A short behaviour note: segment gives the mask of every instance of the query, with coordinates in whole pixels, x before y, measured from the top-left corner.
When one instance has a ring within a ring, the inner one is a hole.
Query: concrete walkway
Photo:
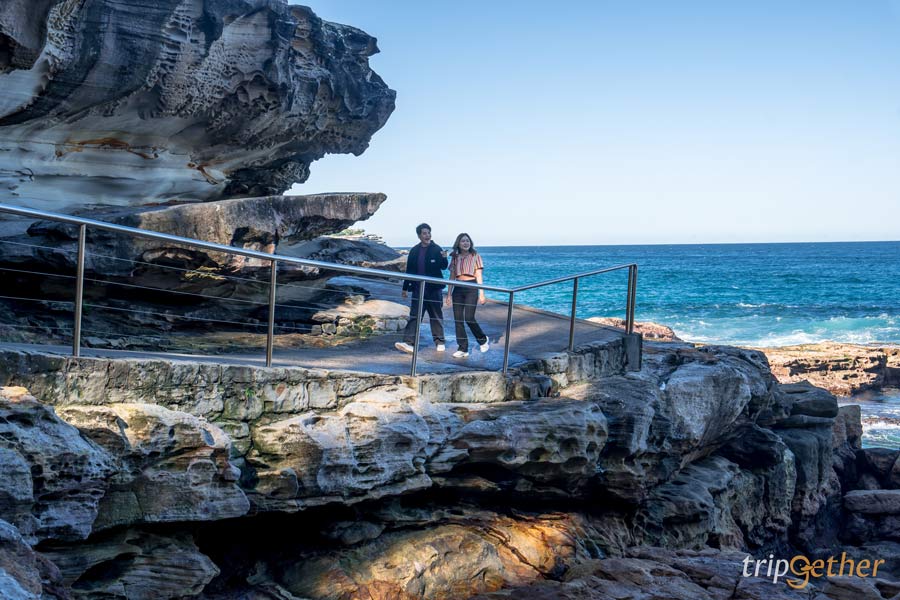
[[[295,350],[276,347],[273,356],[273,367],[291,366],[402,375],[409,374],[412,356],[396,350],[393,344],[403,338],[398,333],[389,333],[326,348],[304,348]],[[502,371],[508,304],[489,300],[487,304],[478,307],[476,317],[490,340],[491,348],[486,354],[481,353],[470,334],[469,358],[455,359],[451,356],[456,347],[452,310],[444,307],[445,353],[436,352],[426,317],[422,323],[417,368],[417,374],[444,373],[479,370]],[[513,313],[509,366],[514,366],[547,353],[566,350],[568,344],[569,317],[516,306]],[[104,349],[82,348],[82,356],[116,358],[161,359],[179,361],[194,361],[261,366],[265,364],[265,345],[258,350],[214,355],[143,352]],[[624,331],[577,319],[575,330],[575,346],[589,343],[617,341],[625,336]],[[367,287],[372,293],[372,297],[401,303],[398,284],[339,277],[331,282]],[[0,348],[71,354],[71,347],[27,344],[13,344],[1,343]]]

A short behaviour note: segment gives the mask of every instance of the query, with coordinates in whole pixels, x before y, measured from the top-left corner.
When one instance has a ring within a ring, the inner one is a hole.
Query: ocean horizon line
[[[495,244],[490,243],[484,244],[478,244],[478,248],[502,249],[509,248],[586,248],[608,247],[612,248],[645,247],[651,246],[658,247],[676,247],[749,246],[808,245],[843,244],[883,244],[900,243],[900,239],[896,240],[844,240],[822,241],[790,241],[768,242],[710,242],[668,243],[662,242],[615,244]],[[403,244],[384,243],[390,247],[404,249],[414,246],[414,242]],[[435,240],[440,245],[449,247],[453,243],[443,244]]]

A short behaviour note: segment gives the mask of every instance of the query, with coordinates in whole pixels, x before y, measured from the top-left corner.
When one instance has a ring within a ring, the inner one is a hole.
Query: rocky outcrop
[[[78,439],[106,455],[114,471],[99,482],[100,494],[87,541],[51,534],[41,540],[40,553],[60,570],[56,580],[78,597],[126,597],[126,588],[168,599],[204,592],[210,599],[263,593],[275,598],[433,598],[518,593],[520,597],[639,593],[625,570],[640,575],[641,593],[661,597],[758,597],[772,583],[740,577],[745,556],[847,553],[900,564],[892,483],[899,453],[859,449],[859,414],[812,385],[777,385],[760,353],[725,347],[651,343],[646,346],[642,371],[626,373],[616,348],[587,346],[571,353],[549,354],[510,372],[394,377],[297,369],[260,369],[179,363],[76,359],[7,352],[0,357],[0,372],[55,401],[59,416],[78,427]],[[894,589],[883,580],[814,582],[806,591],[824,598]],[[157,573],[166,573],[166,584],[152,585]],[[259,531],[298,532],[273,537]]]
[[[682,341],[670,327],[660,324],[652,322],[634,322],[634,332],[642,335],[645,340],[658,341]],[[590,317],[586,320],[593,322],[612,327],[621,328],[626,328],[626,320],[613,317]]]
[[[605,377],[567,390],[568,396],[597,402],[608,419],[610,440],[604,455],[600,478],[608,492],[627,502],[642,501],[649,489],[666,480],[689,463],[709,455],[728,442],[738,432],[750,426],[763,408],[773,400],[773,383],[768,376],[761,355],[722,347],[709,347],[699,350],[687,346],[657,347],[649,345],[645,349],[642,372],[621,376]]]
[[[375,39],[355,28],[323,21],[308,8],[277,0],[172,0],[139,6],[107,0],[92,0],[75,4],[54,0],[4,2],[0,16],[0,184],[31,207],[64,212],[89,204],[139,205],[173,198],[203,200],[279,194],[308,177],[311,163],[328,153],[362,153],[393,111],[395,94],[369,67],[368,58],[378,51]]]
[[[860,391],[900,386],[900,348],[885,348],[829,342],[817,344],[762,349],[771,365],[772,373],[783,383],[806,381],[840,396],[850,396]]]

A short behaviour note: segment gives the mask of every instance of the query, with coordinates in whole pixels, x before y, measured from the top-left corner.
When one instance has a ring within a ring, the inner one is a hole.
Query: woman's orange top
[[[483,262],[480,254],[467,253],[466,255],[454,255],[449,267],[452,278],[469,277],[474,278],[476,271],[483,268]]]

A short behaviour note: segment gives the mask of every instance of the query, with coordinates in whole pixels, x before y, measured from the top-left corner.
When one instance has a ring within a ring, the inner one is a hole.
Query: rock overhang
[[[321,20],[307,7],[290,6],[283,0],[226,1],[170,0],[141,8],[105,0],[92,0],[76,5],[55,1],[6,3],[0,11],[0,46],[7,50],[0,63],[0,185],[31,207],[66,212],[86,204],[136,205],[173,199],[205,200],[278,194],[308,177],[310,164],[328,153],[362,153],[393,111],[395,94],[369,66],[368,58],[378,51],[375,39],[358,29]],[[102,29],[91,26],[100,20],[108,24]]]

